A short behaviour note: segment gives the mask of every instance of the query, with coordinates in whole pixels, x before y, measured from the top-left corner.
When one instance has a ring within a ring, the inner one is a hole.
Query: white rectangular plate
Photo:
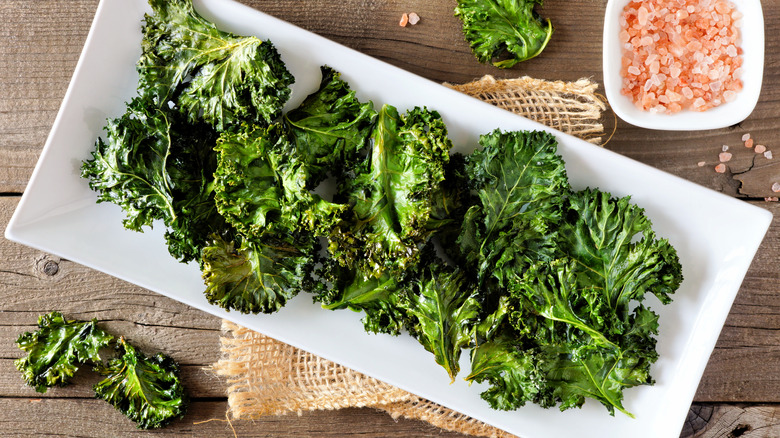
[[[583,408],[562,412],[530,405],[513,412],[492,411],[479,397],[484,385],[468,385],[460,378],[453,384],[429,354],[413,338],[365,334],[356,312],[322,310],[304,293],[275,315],[242,315],[209,305],[201,292],[204,288],[197,264],[182,265],[168,255],[161,226],[142,234],[123,229],[121,210],[112,204],[95,204],[96,196],[79,174],[82,161],[88,158],[107,118],[118,117],[135,92],[137,77],[134,66],[140,54],[141,20],[148,7],[144,0],[102,0],[73,78],[33,176],[6,230],[6,238],[97,269],[242,325],[407,390],[525,438],[549,437],[644,437],[677,436],[704,369],[740,285],[772,218],[770,213],[555,131],[574,188],[597,187],[619,196],[631,195],[635,203],[645,208],[659,236],[668,238],[678,250],[686,277],[672,304],[664,307],[654,299],[649,305],[660,314],[659,359],[652,369],[657,384],[625,390],[625,408],[636,415],[636,420],[619,413],[612,418],[598,402],[588,401]],[[457,151],[473,151],[479,135],[496,129],[526,130],[547,128],[364,55],[230,0],[195,0],[197,10],[226,30],[273,40],[296,80],[291,106],[316,89],[319,82],[319,66],[326,63],[341,72],[362,99],[403,109],[424,105],[442,113]],[[470,369],[464,354],[462,369]]]

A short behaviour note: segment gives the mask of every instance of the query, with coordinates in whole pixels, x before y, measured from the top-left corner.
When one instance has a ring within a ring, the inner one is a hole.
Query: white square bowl
[[[618,35],[621,29],[619,19],[630,0],[609,0],[606,8],[603,38],[603,82],[608,101],[616,115],[626,122],[639,127],[660,130],[677,130],[686,131],[716,129],[733,125],[742,121],[750,115],[758,102],[762,83],[764,63],[764,20],[760,0],[730,0],[736,5],[736,9],[743,14],[740,30],[743,53],[743,89],[738,93],[735,100],[702,112],[683,110],[675,114],[653,113],[637,108],[630,98],[621,94],[622,82],[621,68],[622,48]]]

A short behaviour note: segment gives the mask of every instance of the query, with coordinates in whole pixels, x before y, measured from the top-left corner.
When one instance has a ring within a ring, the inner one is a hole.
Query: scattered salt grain
[[[774,193],[780,192],[780,183],[776,182],[774,183],[773,183],[771,188]]]
[[[705,161],[701,161],[696,164],[700,167],[704,167],[706,164],[706,162]]]
[[[752,148],[754,144],[754,140],[750,138],[748,138],[745,142],[745,147],[750,148]]]
[[[408,18],[409,16],[409,24],[412,25],[416,25],[420,20],[420,19],[419,15],[413,12],[410,12]]]
[[[763,199],[767,202],[776,202],[780,201],[780,198],[776,197],[767,197]]]
[[[745,142],[749,139],[750,139],[750,135],[751,134],[747,133],[743,135],[741,139],[744,143]]]
[[[765,146],[760,144],[758,145],[756,145],[754,149],[755,153],[760,154],[762,154],[767,150]]]
[[[720,162],[727,162],[731,160],[732,156],[732,154],[728,152],[722,152],[719,154],[719,158]]]
[[[726,169],[726,165],[722,163],[719,164],[715,166],[715,171],[718,173],[725,173]]]
[[[722,152],[725,152],[729,150],[729,146],[727,145],[723,145],[722,148]]]
[[[409,16],[407,13],[403,13],[403,14],[399,23],[400,26],[402,27],[406,27],[406,26],[409,22]]]
[[[766,151],[764,154],[765,158],[768,159],[772,159],[773,157],[772,152],[770,151]]]

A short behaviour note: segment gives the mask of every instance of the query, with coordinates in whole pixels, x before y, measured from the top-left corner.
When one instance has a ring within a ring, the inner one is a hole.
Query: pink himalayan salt
[[[727,102],[733,101],[743,85],[740,78],[742,62],[738,24],[741,15],[730,0],[712,0],[698,2],[693,0],[633,0],[625,7],[621,20],[620,42],[624,45],[621,72],[623,79],[622,93],[630,97],[639,108],[649,111],[671,113],[685,109],[703,111]]]
[[[726,168],[725,164],[721,163],[715,166],[715,171],[718,173],[725,173],[726,169]]]
[[[756,145],[754,149],[755,153],[760,154],[762,154],[767,150],[765,146],[758,144],[760,145]]]
[[[776,182],[774,182],[771,188],[773,192],[780,192],[780,183]]]
[[[722,152],[719,154],[719,158],[720,162],[727,162],[731,160],[732,156],[732,154],[728,152]]]

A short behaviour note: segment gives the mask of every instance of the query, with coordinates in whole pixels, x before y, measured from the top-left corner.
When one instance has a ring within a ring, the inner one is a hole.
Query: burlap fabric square
[[[254,419],[266,416],[317,410],[331,410],[349,407],[369,407],[385,411],[394,418],[404,417],[424,421],[443,429],[480,437],[515,437],[503,431],[335,363],[311,354],[227,321],[223,321],[223,334],[221,338],[222,357],[212,368],[217,374],[226,378],[228,385],[228,413],[233,420]],[[603,98],[596,94],[597,85],[588,79],[582,79],[575,82],[553,82],[525,77],[507,80],[497,80],[489,75],[477,81],[461,85],[444,85],[592,143],[601,144],[605,132],[601,119],[606,106]]]

